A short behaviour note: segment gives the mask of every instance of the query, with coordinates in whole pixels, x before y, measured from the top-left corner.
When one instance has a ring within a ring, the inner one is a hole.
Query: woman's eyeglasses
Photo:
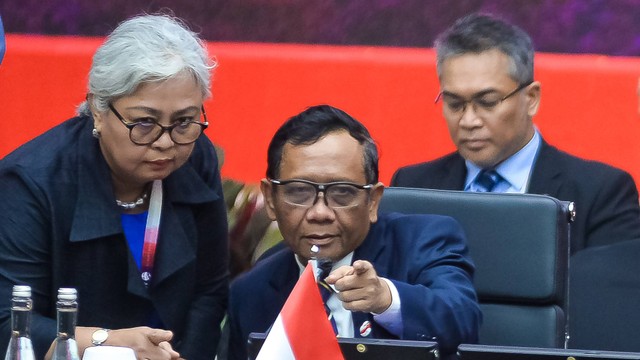
[[[109,108],[116,116],[129,130],[129,138],[134,144],[141,145],[148,145],[153,143],[159,139],[164,133],[168,131],[171,139],[174,143],[182,145],[190,144],[196,141],[202,133],[208,126],[207,117],[203,106],[200,111],[204,119],[204,122],[190,120],[178,121],[168,126],[163,126],[153,120],[146,120],[135,122],[129,122],[124,119],[111,103],[108,104]]]

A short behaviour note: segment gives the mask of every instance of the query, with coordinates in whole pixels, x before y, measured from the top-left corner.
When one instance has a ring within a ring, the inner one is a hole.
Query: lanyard
[[[153,182],[150,201],[149,212],[145,228],[143,249],[141,263],[141,277],[146,287],[149,286],[152,276],[157,242],[159,230],[159,226],[161,214],[163,194],[162,189],[162,180],[154,180]]]

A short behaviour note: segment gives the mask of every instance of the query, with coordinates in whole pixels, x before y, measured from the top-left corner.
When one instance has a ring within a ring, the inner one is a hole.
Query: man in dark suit
[[[246,344],[250,332],[266,332],[274,322],[306,263],[313,256],[333,262],[332,273],[325,279],[338,290],[326,302],[336,323],[339,336],[423,340],[437,340],[444,355],[453,353],[460,342],[476,342],[481,316],[472,282],[473,266],[469,257],[464,235],[458,223],[451,218],[433,215],[378,214],[378,207],[384,188],[378,180],[378,159],[376,146],[365,127],[343,111],[325,105],[310,108],[288,120],[276,133],[269,146],[267,178],[260,183],[269,216],[277,221],[287,247],[258,262],[253,269],[237,278],[232,284],[229,309],[230,333],[229,355],[231,359],[246,359]],[[312,252],[312,247],[317,247],[317,253]]]
[[[571,230],[571,250],[575,252],[590,246],[597,246],[640,237],[640,213],[636,185],[629,174],[619,169],[598,162],[584,160],[561,151],[545,142],[532,121],[540,102],[540,82],[534,81],[533,48],[530,37],[522,29],[490,16],[473,14],[459,20],[436,40],[437,68],[441,89],[437,100],[442,102],[442,111],[457,151],[436,160],[401,168],[393,176],[391,186],[432,188],[437,189],[545,194],[576,203],[577,215]],[[487,175],[491,178],[488,186]]]

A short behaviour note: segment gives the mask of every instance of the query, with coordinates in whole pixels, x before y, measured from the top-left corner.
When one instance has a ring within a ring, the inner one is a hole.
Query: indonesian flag
[[[330,322],[327,316],[316,281],[312,261],[309,262],[288,298],[270,331],[258,355],[256,360],[267,360],[271,359],[284,360],[315,360],[320,359],[327,360],[344,359]]]

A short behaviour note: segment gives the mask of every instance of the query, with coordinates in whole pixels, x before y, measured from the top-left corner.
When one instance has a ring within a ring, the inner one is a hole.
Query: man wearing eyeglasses
[[[306,263],[312,257],[332,262],[332,271],[325,281],[337,290],[326,302],[336,323],[338,337],[385,338],[438,341],[442,353],[453,353],[460,342],[476,342],[481,316],[472,282],[473,266],[469,257],[463,233],[458,223],[451,218],[431,215],[378,214],[378,206],[384,187],[378,180],[378,158],[376,145],[363,125],[341,110],[325,105],[310,108],[288,120],[276,133],[269,146],[267,177],[261,184],[269,216],[278,222],[286,247],[256,264],[254,268],[236,279],[231,287],[229,316],[231,327],[229,355],[231,359],[246,359],[246,343],[250,332],[266,332],[274,322]]]
[[[522,29],[491,16],[474,14],[461,19],[436,39],[437,68],[441,91],[436,100],[442,107],[442,113],[458,151],[435,160],[401,168],[393,176],[391,186],[412,187],[487,192],[500,192],[545,194],[576,203],[577,215],[572,227],[571,253],[590,246],[597,246],[640,237],[640,210],[638,204],[638,194],[634,181],[628,173],[601,163],[581,159],[561,151],[545,142],[531,120],[538,110],[541,94],[540,83],[534,80],[534,49],[530,38]]]

